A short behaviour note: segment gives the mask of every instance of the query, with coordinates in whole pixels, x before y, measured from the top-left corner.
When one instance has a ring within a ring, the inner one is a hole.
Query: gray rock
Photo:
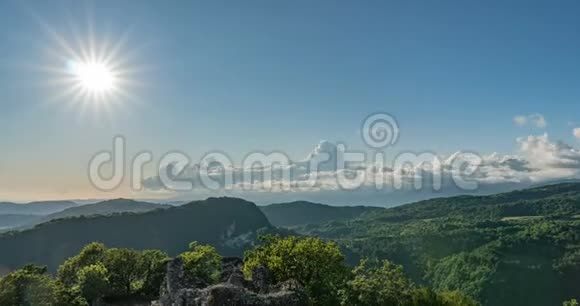
[[[222,265],[221,283],[210,286],[201,283],[197,280],[188,278],[183,269],[183,262],[179,259],[175,259],[168,263],[166,270],[167,271],[163,287],[161,291],[161,298],[156,304],[162,306],[291,306],[308,305],[308,299],[302,286],[296,281],[292,280],[272,286],[269,283],[269,273],[265,267],[257,267],[253,272],[252,282],[246,281],[241,270],[243,262],[238,258],[224,258]]]
[[[266,293],[270,290],[269,275],[269,271],[264,266],[260,265],[254,268],[252,272],[252,282],[255,291],[262,294]]]
[[[190,276],[186,274],[183,261],[180,257],[177,257],[167,263],[166,268],[166,272],[163,284],[160,293],[160,298],[159,303],[161,306],[170,305],[187,305],[182,302],[188,300],[191,293],[188,291],[199,288],[203,288],[208,286],[204,281]]]
[[[230,279],[231,275],[235,273],[237,271],[241,271],[241,266],[242,268],[243,263],[242,259],[235,257],[224,257],[222,260],[222,265],[221,282],[226,282]]]

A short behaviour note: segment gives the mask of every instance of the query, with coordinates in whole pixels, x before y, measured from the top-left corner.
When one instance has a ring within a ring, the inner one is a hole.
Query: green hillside
[[[363,257],[387,259],[403,265],[414,281],[431,286],[438,290],[459,290],[474,297],[486,305],[559,305],[563,300],[580,296],[580,183],[570,183],[548,186],[490,196],[463,196],[428,200],[385,210],[356,220],[330,222],[318,225],[305,225],[295,229],[302,234],[316,236],[337,241],[345,251],[351,264]]]
[[[344,220],[357,218],[369,212],[376,211],[382,211],[382,208],[373,207],[357,206],[339,207],[303,201],[295,201],[297,202],[275,204],[259,207],[274,226],[284,227],[307,224],[316,224],[336,220]]]

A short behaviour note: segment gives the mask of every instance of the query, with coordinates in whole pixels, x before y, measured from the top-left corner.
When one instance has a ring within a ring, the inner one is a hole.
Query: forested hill
[[[438,198],[422,201],[385,210],[379,217],[383,219],[405,220],[446,217],[454,217],[485,219],[499,219],[508,217],[527,216],[545,216],[566,215],[576,213],[580,208],[580,183],[565,183],[561,184],[549,185],[529,189],[519,190],[487,196],[459,196],[444,198]]]
[[[362,257],[386,258],[402,265],[414,281],[441,290],[459,290],[490,306],[526,305],[530,306],[561,305],[563,300],[580,297],[580,183],[566,183],[488,196],[464,196],[427,200],[377,212],[355,220],[337,221],[295,228],[300,234],[317,236],[337,241],[348,255],[352,264]]]
[[[86,244],[97,241],[112,247],[119,247],[141,249],[158,249],[173,255],[184,251],[192,240],[212,245],[226,255],[240,255],[258,229],[271,226],[267,219],[254,203],[234,198],[210,198],[203,201],[197,201],[181,206],[138,214],[127,213],[108,216],[82,217],[56,220],[36,226],[34,229],[18,232],[5,233],[0,236],[0,265],[5,268],[12,269],[31,263],[48,265],[49,269],[54,269],[68,257],[77,253]]]
[[[351,219],[360,217],[368,212],[375,211],[380,211],[384,210],[383,208],[360,206],[355,206],[339,207],[303,201],[296,201],[296,202],[273,204],[259,207],[273,225],[283,227],[307,224],[316,224],[330,221]]]

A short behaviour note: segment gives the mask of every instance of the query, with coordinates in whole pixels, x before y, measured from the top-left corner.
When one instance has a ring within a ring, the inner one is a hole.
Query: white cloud
[[[528,124],[528,123],[538,128],[543,128],[547,127],[547,122],[544,116],[538,113],[534,114],[526,115],[518,115],[513,118],[514,123],[518,126],[524,126]]]
[[[576,128],[574,128],[573,131],[573,135],[578,139],[580,139],[580,127]]]
[[[544,117],[540,114],[535,114],[530,116],[531,120],[536,127],[540,128],[544,128],[547,126],[547,122]]]
[[[447,157],[441,157],[441,164],[430,169],[423,164],[415,164],[405,168],[389,164],[375,164],[371,161],[352,168],[338,169],[334,164],[340,151],[331,142],[321,142],[303,161],[293,162],[284,167],[291,170],[291,177],[282,176],[270,166],[255,168],[234,167],[225,169],[219,167],[208,169],[200,173],[200,165],[192,165],[176,176],[181,180],[193,181],[195,192],[211,195],[217,193],[204,188],[200,181],[202,175],[224,183],[224,173],[232,174],[233,180],[227,189],[230,195],[235,195],[261,202],[265,199],[299,199],[325,201],[332,203],[343,203],[348,201],[352,204],[361,203],[376,204],[389,198],[389,203],[402,203],[429,197],[469,193],[492,193],[527,187],[534,184],[558,180],[580,178],[580,150],[561,142],[551,142],[547,134],[518,138],[519,150],[516,155],[503,155],[495,153],[481,156],[479,168],[467,178],[479,184],[479,189],[472,192],[460,189],[451,178],[457,170],[452,167],[453,161],[469,158],[460,151]],[[355,169],[363,169],[365,177],[364,184],[353,191],[338,183],[337,178],[356,174]],[[423,180],[427,186],[434,179],[434,170],[441,171],[442,185],[440,191],[434,191],[430,188],[415,190],[410,187],[417,179]],[[142,181],[148,191],[165,190],[159,177],[152,177]],[[313,160],[325,160],[314,177],[308,163]],[[394,190],[392,182],[402,182],[406,187],[401,190]],[[384,189],[376,189],[377,182],[385,182]],[[271,171],[271,176],[268,180],[263,175],[264,171]],[[249,175],[258,179],[249,181],[244,178]],[[266,184],[271,187],[263,188]]]
[[[526,138],[520,138],[518,141],[522,153],[531,164],[541,169],[549,170],[550,169],[580,169],[580,150],[562,142],[550,142],[547,134],[539,136],[529,136]]]
[[[523,126],[526,125],[527,121],[527,117],[522,115],[516,115],[513,120],[515,124],[519,126]]]

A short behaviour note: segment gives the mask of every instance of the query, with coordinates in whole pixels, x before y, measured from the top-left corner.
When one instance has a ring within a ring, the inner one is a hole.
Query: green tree
[[[457,291],[446,291],[438,293],[429,288],[415,288],[412,293],[413,306],[476,306],[481,305],[475,301],[471,298]]]
[[[411,295],[412,299],[412,304],[410,305],[417,306],[452,306],[445,304],[442,297],[436,292],[429,288],[423,287],[419,287],[421,288],[416,288],[412,291]]]
[[[92,303],[98,299],[103,297],[107,295],[110,289],[110,285],[108,277],[108,272],[106,268],[102,263],[82,267],[78,273],[78,288],[83,297],[90,303]]]
[[[46,274],[46,268],[34,265],[28,265],[20,269],[15,271],[0,279],[0,305],[5,306],[51,306],[56,303],[55,292],[56,290],[55,285],[50,276]]]
[[[105,293],[111,297],[119,297],[138,296],[147,297],[152,299],[158,297],[160,287],[163,280],[165,264],[168,258],[167,254],[156,250],[150,250],[142,252],[130,249],[117,248],[107,249],[103,244],[97,243],[91,243],[81,250],[79,254],[68,259],[61,266],[58,271],[58,282],[65,288],[69,289],[70,292],[62,291],[64,297],[72,298],[77,293],[71,290],[80,288],[79,279],[84,268],[91,267],[90,271],[95,272],[96,266],[103,266],[105,270],[99,269],[106,274],[102,276],[107,279],[109,290]]]
[[[575,299],[571,299],[573,300],[563,302],[563,306],[578,306],[579,304],[577,300]]]
[[[102,262],[107,248],[101,243],[91,243],[83,248],[78,255],[69,258],[59,267],[57,275],[58,280],[68,287],[72,287],[76,284],[78,277],[78,272],[84,267]]]
[[[116,296],[128,296],[132,295],[142,287],[142,277],[144,273],[141,264],[141,255],[138,251],[130,249],[112,248],[114,249],[108,249],[105,253],[103,263],[109,273],[108,277],[111,287],[111,295]]]
[[[353,278],[347,282],[346,288],[341,291],[342,305],[360,305],[393,306],[404,306],[412,304],[413,285],[405,275],[402,266],[396,265],[386,260],[379,264],[378,263],[370,264],[368,260],[362,260],[360,264],[352,270]]]
[[[157,298],[159,294],[159,290],[165,277],[165,266],[169,259],[167,254],[158,250],[144,250],[141,255],[140,266],[139,268],[142,272],[142,286],[140,290],[140,295],[150,298]]]
[[[221,271],[221,256],[214,247],[207,245],[201,245],[197,242],[191,242],[189,246],[190,250],[181,254],[180,256],[184,263],[185,271],[191,276],[200,278],[210,284],[218,282]]]
[[[77,286],[71,288],[67,287],[61,282],[58,280],[54,281],[55,287],[55,297],[56,301],[53,306],[87,306],[89,305]]]
[[[443,301],[443,305],[448,306],[476,306],[480,305],[479,303],[474,300],[470,297],[464,294],[459,291],[445,291],[440,293],[440,297],[441,296]]]
[[[334,305],[338,304],[337,292],[344,284],[345,278],[348,274],[348,269],[344,263],[344,256],[334,242],[326,242],[317,238],[300,238],[292,236],[284,238],[269,235],[261,237],[263,244],[245,253],[243,271],[249,278],[254,268],[260,265],[265,266],[271,273],[274,281],[279,282],[294,279],[301,283],[305,288],[313,304],[320,305]]]

